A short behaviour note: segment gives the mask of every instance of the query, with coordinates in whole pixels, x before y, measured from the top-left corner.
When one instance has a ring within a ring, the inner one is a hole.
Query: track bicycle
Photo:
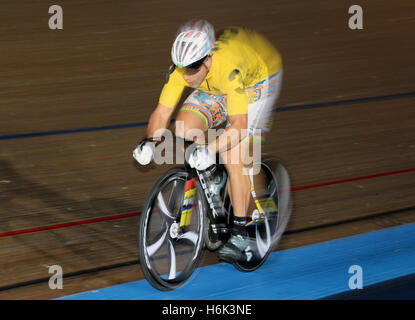
[[[176,289],[182,285],[189,279],[199,262],[204,248],[213,251],[217,250],[228,240],[233,222],[233,212],[227,188],[227,177],[225,167],[218,162],[202,172],[192,168],[186,161],[183,166],[171,169],[160,176],[155,182],[146,199],[139,222],[139,255],[141,267],[146,278],[153,287],[164,291]],[[287,226],[291,213],[290,180],[288,172],[280,160],[263,154],[261,161],[262,189],[260,195],[255,188],[255,177],[250,174],[252,199],[255,203],[255,208],[251,213],[250,221],[246,226],[249,236],[248,257],[246,261],[235,261],[234,265],[239,271],[249,272],[258,269],[277,245]],[[154,138],[143,139],[141,145],[147,142],[161,141]],[[216,181],[221,181],[220,186]]]

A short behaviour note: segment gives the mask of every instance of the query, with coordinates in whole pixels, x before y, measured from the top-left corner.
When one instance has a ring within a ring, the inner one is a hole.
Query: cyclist
[[[176,120],[176,135],[191,140],[195,139],[189,134],[194,128],[205,132],[209,129],[225,126],[224,133],[204,147],[195,149],[189,160],[189,164],[202,171],[210,166],[216,158],[216,153],[227,159],[235,160],[235,153],[231,154],[232,149],[238,146],[247,146],[237,153],[237,161],[225,161],[225,167],[229,176],[228,187],[234,215],[234,225],[230,239],[219,251],[219,258],[231,263],[237,260],[250,259],[248,235],[245,228],[249,215],[248,208],[251,196],[250,179],[246,172],[246,168],[252,168],[253,164],[246,164],[241,157],[246,157],[255,138],[262,139],[269,130],[272,110],[278,98],[282,81],[282,59],[275,47],[264,37],[255,31],[238,27],[228,28],[215,35],[213,26],[205,20],[193,20],[180,27],[172,47],[171,53],[173,64],[170,68],[157,105],[150,117],[147,129],[147,137],[154,137],[157,130],[166,129],[186,86],[194,89],[180,107]],[[135,148],[133,157],[142,164],[146,164],[153,158],[154,146],[150,144]],[[240,134],[225,135],[231,130]],[[177,125],[180,120],[182,125],[180,133]]]

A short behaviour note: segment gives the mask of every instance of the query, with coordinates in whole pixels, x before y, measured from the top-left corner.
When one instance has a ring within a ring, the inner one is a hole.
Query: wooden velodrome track
[[[132,151],[144,134],[145,126],[118,127],[105,130],[101,127],[145,122],[156,103],[170,63],[170,47],[178,25],[191,18],[206,18],[218,29],[230,25],[251,27],[265,34],[282,52],[284,64],[284,81],[279,106],[284,112],[277,112],[272,134],[267,143],[267,151],[282,159],[291,173],[295,202],[292,219],[279,248],[285,249],[389,227],[415,221],[415,62],[415,3],[411,0],[375,0],[358,2],[364,9],[364,30],[349,30],[348,25],[350,1],[312,0],[217,1],[189,2],[180,0],[58,1],[64,12],[64,30],[51,31],[48,27],[50,1],[20,1],[2,0],[0,9],[0,299],[48,299],[143,278],[137,259],[138,214],[152,182],[168,167],[139,167],[132,159]],[[65,278],[63,290],[50,290],[48,286],[48,266],[62,265]],[[205,253],[202,265],[217,263],[216,254]],[[92,127],[91,131],[71,132],[71,130]],[[60,225],[73,222],[91,222],[79,225]],[[112,220],[88,220],[113,217]]]

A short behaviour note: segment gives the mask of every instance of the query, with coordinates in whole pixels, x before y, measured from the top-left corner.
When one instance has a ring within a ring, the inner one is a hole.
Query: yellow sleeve
[[[227,78],[225,84],[225,90],[224,90],[227,95],[227,111],[229,116],[243,114],[248,114],[248,100],[247,96],[245,92],[245,86],[243,78],[241,72],[236,68],[229,72],[228,73]]]
[[[164,85],[159,98],[159,103],[170,108],[174,109],[178,103],[180,99],[186,85],[184,80],[176,69],[175,65],[172,65],[169,70],[167,75],[166,82]]]

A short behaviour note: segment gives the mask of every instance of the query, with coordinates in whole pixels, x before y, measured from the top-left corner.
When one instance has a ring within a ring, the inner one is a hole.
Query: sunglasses
[[[205,57],[193,63],[188,66],[186,66],[186,69],[189,71],[196,71],[200,69],[200,68],[203,64],[207,57]]]

